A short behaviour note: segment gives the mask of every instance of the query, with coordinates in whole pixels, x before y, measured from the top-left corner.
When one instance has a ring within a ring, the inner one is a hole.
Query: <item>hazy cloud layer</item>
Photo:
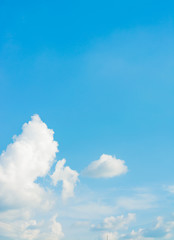
[[[174,194],[174,185],[171,185],[167,187],[167,191],[168,191],[173,194]]]
[[[114,229],[109,228],[107,229],[102,229],[104,228],[99,229],[97,229],[101,231],[101,239],[105,240],[109,239],[110,240],[126,240],[124,239],[131,240],[154,240],[158,239],[162,240],[167,239],[173,239],[174,221],[169,221],[165,222],[163,218],[161,216],[157,217],[157,221],[155,225],[150,227],[149,226],[145,228],[139,228],[139,229],[135,231],[134,229],[126,231],[128,228],[128,224],[129,224],[136,219],[134,215],[130,215],[130,217],[128,213],[128,217],[124,219],[122,216],[115,218],[118,219],[121,217],[122,221],[120,221],[121,225],[119,223],[118,226],[121,226]]]
[[[163,218],[164,217],[159,216],[158,218],[157,216],[157,222],[155,226],[154,227],[142,228],[137,231],[132,230],[130,234],[131,235],[127,235],[127,239],[144,240],[148,240],[163,239],[161,240],[168,239],[173,239],[174,221],[169,221],[165,222]]]
[[[119,197],[116,204],[117,204],[118,207],[121,208],[131,211],[132,210],[143,210],[157,207],[156,197],[153,195],[149,193],[138,193],[132,196]]]

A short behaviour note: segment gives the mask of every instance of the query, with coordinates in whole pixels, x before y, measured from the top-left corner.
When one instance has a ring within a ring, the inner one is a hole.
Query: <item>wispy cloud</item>
[[[174,185],[169,185],[171,186],[166,187],[166,190],[172,194],[174,194]]]
[[[138,193],[132,196],[119,197],[116,203],[116,205],[118,208],[122,208],[128,210],[143,210],[152,208],[156,207],[157,202],[156,196],[149,193]]]
[[[136,231],[132,230],[133,231],[129,234],[131,235],[127,235],[127,239],[135,239],[135,240],[139,239],[146,240],[151,239],[149,240],[160,239],[173,239],[174,222],[172,221],[164,221],[163,217],[159,216],[158,218],[157,216],[157,221],[155,226],[153,226],[146,228],[142,228]]]

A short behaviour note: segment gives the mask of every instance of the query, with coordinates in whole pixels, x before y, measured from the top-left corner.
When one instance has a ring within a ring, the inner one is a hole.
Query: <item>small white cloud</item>
[[[64,233],[63,233],[61,224],[60,223],[56,221],[57,216],[55,214],[51,220],[51,233],[48,234],[48,236],[46,236],[45,240],[59,240],[64,237]]]
[[[171,193],[172,194],[174,194],[174,185],[171,185],[167,187],[167,191]]]
[[[105,218],[103,222],[102,223],[97,225],[93,225],[92,228],[94,230],[110,230],[110,231],[112,230],[117,231],[121,229],[127,229],[130,223],[132,223],[136,218],[136,214],[132,213],[128,213],[127,217],[124,216],[124,215],[113,217],[115,216],[112,216]]]
[[[58,161],[56,165],[56,168],[54,172],[51,176],[52,180],[53,180],[53,184],[56,185],[58,181],[62,181],[63,183],[63,188],[62,195],[63,199],[67,199],[74,196],[74,189],[78,180],[78,176],[79,174],[74,170],[73,170],[69,167],[68,166],[64,167],[66,161],[67,160],[63,159],[59,161]]]
[[[101,155],[100,159],[92,162],[88,167],[83,170],[82,174],[89,177],[96,178],[109,178],[117,176],[123,174],[127,173],[128,169],[123,160],[117,159],[115,159],[117,158],[110,155],[104,154],[102,155]]]

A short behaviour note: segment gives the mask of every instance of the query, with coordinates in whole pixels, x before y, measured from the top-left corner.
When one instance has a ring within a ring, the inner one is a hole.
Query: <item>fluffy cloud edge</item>
[[[66,199],[70,198],[74,196],[74,189],[76,185],[79,180],[78,177],[79,175],[77,171],[73,170],[69,167],[68,166],[64,166],[66,162],[66,159],[62,159],[57,162],[54,173],[51,176],[52,182],[53,180],[53,185],[56,186],[59,181],[62,181],[63,188],[62,192],[62,196],[63,200],[68,200]]]
[[[42,121],[38,114],[32,116],[30,121],[23,124],[21,133],[17,136],[13,136],[13,142],[8,145],[6,149],[0,156],[0,204],[2,211],[0,211],[0,232],[1,236],[16,240],[25,240],[23,239],[32,240],[36,239],[51,240],[59,240],[65,236],[62,230],[62,226],[56,219],[57,217],[52,212],[48,211],[53,207],[53,203],[55,199],[50,189],[45,189],[39,184],[38,177],[44,178],[45,176],[49,176],[49,173],[58,151],[58,143],[53,139],[54,131],[48,128],[46,124]],[[48,217],[43,219],[40,215],[41,212]],[[55,216],[50,219],[51,215]]]

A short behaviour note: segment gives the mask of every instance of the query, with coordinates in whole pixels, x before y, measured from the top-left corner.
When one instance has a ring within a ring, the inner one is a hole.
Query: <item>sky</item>
[[[163,1],[159,0],[88,1],[49,1],[41,0],[22,1],[0,0],[0,7],[0,239],[8,240],[157,240],[174,239],[174,233],[174,114],[174,2],[170,0]]]

